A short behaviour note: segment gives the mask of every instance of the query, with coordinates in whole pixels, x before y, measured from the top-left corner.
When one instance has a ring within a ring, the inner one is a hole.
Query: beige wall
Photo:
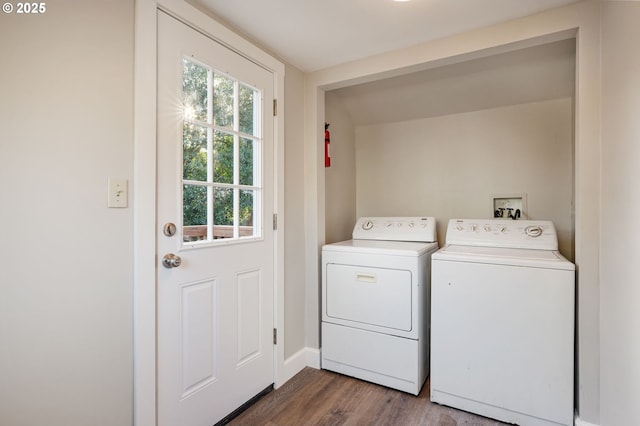
[[[350,239],[356,219],[356,178],[355,155],[355,129],[345,108],[336,95],[328,92],[325,98],[325,119],[330,124],[331,144],[330,142],[331,167],[325,169],[325,188],[326,192],[325,213],[325,240],[326,244]]]
[[[132,193],[128,209],[107,209],[107,177],[127,178],[131,189],[133,133],[133,1],[82,1],[60,0],[47,3],[46,13],[39,16],[0,13],[0,94],[0,198],[0,223],[4,224],[0,247],[0,258],[4,259],[0,280],[0,424],[13,426],[126,425],[132,424]]]
[[[572,99],[566,98],[557,100],[519,105],[403,122],[358,127],[356,131],[357,216],[436,216],[439,241],[443,245],[448,220],[452,218],[493,218],[492,197],[496,194],[527,194],[527,218],[552,220],[558,231],[561,253],[573,260],[572,246],[573,132]]]
[[[285,344],[285,360],[306,346],[305,333],[305,287],[304,246],[305,236],[304,191],[303,98],[304,75],[295,68],[287,65],[285,80],[285,213],[284,227],[285,233]]]
[[[640,393],[640,274],[637,263],[640,258],[640,242],[636,230],[640,216],[640,119],[640,56],[637,51],[640,38],[640,2],[608,2],[603,2],[602,93],[602,274],[600,290],[601,316],[601,426],[638,424]]]

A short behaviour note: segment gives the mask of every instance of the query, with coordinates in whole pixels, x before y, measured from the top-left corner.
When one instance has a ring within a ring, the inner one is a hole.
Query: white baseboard
[[[307,366],[318,369],[320,368],[320,350],[306,347],[300,350],[285,360],[282,368],[278,375],[276,383],[274,384],[276,388],[280,387]]]
[[[307,366],[310,367],[317,369],[320,369],[320,349],[306,348],[306,354]]]
[[[599,426],[599,425],[587,422],[579,418],[577,413],[575,414],[574,425],[577,426]]]

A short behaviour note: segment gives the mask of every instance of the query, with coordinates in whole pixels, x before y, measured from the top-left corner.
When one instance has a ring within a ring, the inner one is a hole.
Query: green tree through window
[[[255,174],[259,140],[256,133],[258,114],[256,107],[260,98],[258,91],[228,76],[216,73],[208,68],[188,59],[183,59],[183,101],[184,113],[183,138],[183,226],[208,225],[213,219],[213,226],[252,226],[258,189]],[[236,197],[238,209],[234,210]]]

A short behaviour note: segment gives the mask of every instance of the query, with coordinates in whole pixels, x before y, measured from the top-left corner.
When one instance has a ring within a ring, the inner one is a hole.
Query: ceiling
[[[572,97],[575,91],[575,39],[565,40],[472,60],[400,76],[347,87],[331,91],[329,95],[337,96],[355,126],[395,122],[453,114],[554,99]]]
[[[309,72],[464,32],[576,2],[578,0],[413,0],[406,2],[396,2],[389,0],[186,0],[217,18],[261,47],[268,50],[286,62],[305,72]]]

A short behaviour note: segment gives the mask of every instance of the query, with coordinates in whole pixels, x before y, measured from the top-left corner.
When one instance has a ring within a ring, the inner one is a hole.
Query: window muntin
[[[183,58],[183,124],[182,163],[183,167],[181,191],[182,209],[182,233],[184,246],[196,246],[209,243],[260,238],[262,231],[262,207],[261,202],[262,186],[260,168],[262,159],[261,108],[262,93],[257,89],[226,74],[220,73],[190,58]]]

